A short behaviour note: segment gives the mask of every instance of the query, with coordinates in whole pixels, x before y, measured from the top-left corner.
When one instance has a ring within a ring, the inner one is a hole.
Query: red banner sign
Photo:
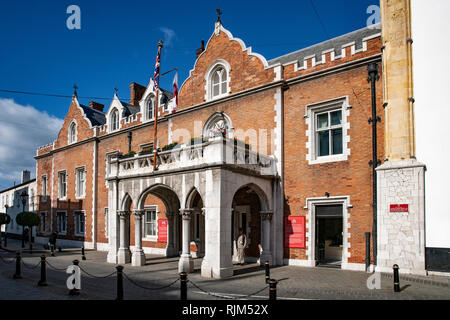
[[[409,205],[407,204],[391,204],[390,207],[390,212],[392,213],[405,212],[409,212]]]
[[[285,247],[290,248],[299,248],[303,249],[306,248],[306,235],[305,220],[306,222],[305,216],[291,216],[285,218]]]
[[[168,232],[168,224],[167,219],[159,219],[158,222],[158,242],[167,242]]]

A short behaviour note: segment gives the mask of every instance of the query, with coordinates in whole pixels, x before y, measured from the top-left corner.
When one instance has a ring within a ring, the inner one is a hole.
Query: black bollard
[[[266,284],[269,283],[270,277],[270,265],[268,261],[266,261],[265,264],[265,280]]]
[[[369,272],[370,264],[371,260],[370,249],[370,239],[371,235],[370,232],[366,232],[365,234],[366,238],[366,257],[365,261],[366,267],[366,272]]]
[[[74,288],[69,290],[69,295],[80,295],[80,290],[76,288]],[[73,263],[73,265],[79,268],[78,266],[79,262],[78,260],[74,260]],[[72,283],[75,284],[75,278]]]
[[[38,286],[46,286],[48,285],[46,279],[46,259],[45,255],[42,255],[41,258],[41,277],[39,281],[38,282]]]
[[[277,300],[277,285],[278,281],[276,280],[270,279],[269,282],[269,300]]]
[[[178,275],[180,275],[180,300],[185,301],[187,300],[187,282],[188,282],[187,278],[187,274],[186,272],[182,272]]]
[[[116,266],[117,274],[117,295],[116,300],[123,300],[124,296],[123,287],[123,271],[124,267],[119,265],[120,266]]]
[[[394,277],[394,292],[400,292],[399,272],[399,267],[396,263],[393,267]]]
[[[82,260],[86,260],[85,253],[85,249],[83,245],[82,250]]]
[[[13,276],[14,279],[20,279],[22,278],[21,273],[21,254],[19,250],[17,253],[16,251],[16,270],[14,275]]]

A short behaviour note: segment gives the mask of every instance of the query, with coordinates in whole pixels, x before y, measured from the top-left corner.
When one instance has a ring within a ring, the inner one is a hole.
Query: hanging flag
[[[176,72],[173,80],[174,94],[174,98],[172,106],[172,111],[171,109],[172,114],[176,112],[178,105],[178,73]]]
[[[153,78],[155,85],[155,90],[158,90],[159,86],[159,82],[160,66],[160,60],[161,50],[161,46],[159,46],[158,51],[158,52],[155,65],[155,69]]]

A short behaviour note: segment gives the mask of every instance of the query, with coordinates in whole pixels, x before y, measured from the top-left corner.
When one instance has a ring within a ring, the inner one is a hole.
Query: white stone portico
[[[282,221],[282,212],[276,208],[280,195],[277,187],[278,179],[275,159],[254,152],[230,139],[214,137],[195,145],[182,145],[172,150],[158,153],[157,162],[157,170],[153,170],[153,155],[139,155],[129,158],[114,158],[109,161],[111,169],[107,179],[109,187],[108,191],[109,211],[109,249],[107,261],[111,263],[131,263],[135,266],[145,265],[145,256],[142,246],[142,217],[146,196],[151,194],[161,199],[166,207],[168,226],[168,237],[166,251],[167,257],[180,255],[179,271],[193,272],[193,259],[190,249],[191,221],[193,214],[200,214],[204,220],[204,255],[201,267],[201,276],[211,278],[225,278],[233,275],[232,254],[232,206],[234,195],[244,187],[251,189],[259,198],[261,219],[261,258],[274,264],[281,264],[282,260],[273,257],[282,257],[282,243],[277,243],[277,233],[282,231],[282,225],[274,226],[272,221]],[[131,255],[127,238],[126,228],[131,214],[135,214],[135,246]],[[193,199],[201,199],[202,208],[195,207]],[[180,227],[182,240],[180,244]]]

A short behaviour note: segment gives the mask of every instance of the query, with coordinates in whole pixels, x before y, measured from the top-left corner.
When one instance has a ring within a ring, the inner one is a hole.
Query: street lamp
[[[24,209],[27,199],[28,195],[26,191],[24,189],[20,195],[23,206],[23,212],[25,211]],[[26,247],[25,246],[24,241],[24,225],[22,225],[22,248]]]
[[[5,229],[4,242],[4,246],[7,247],[7,226],[5,223]],[[9,207],[8,204],[6,204],[4,205],[5,209],[5,213],[7,214],[7,211]]]

